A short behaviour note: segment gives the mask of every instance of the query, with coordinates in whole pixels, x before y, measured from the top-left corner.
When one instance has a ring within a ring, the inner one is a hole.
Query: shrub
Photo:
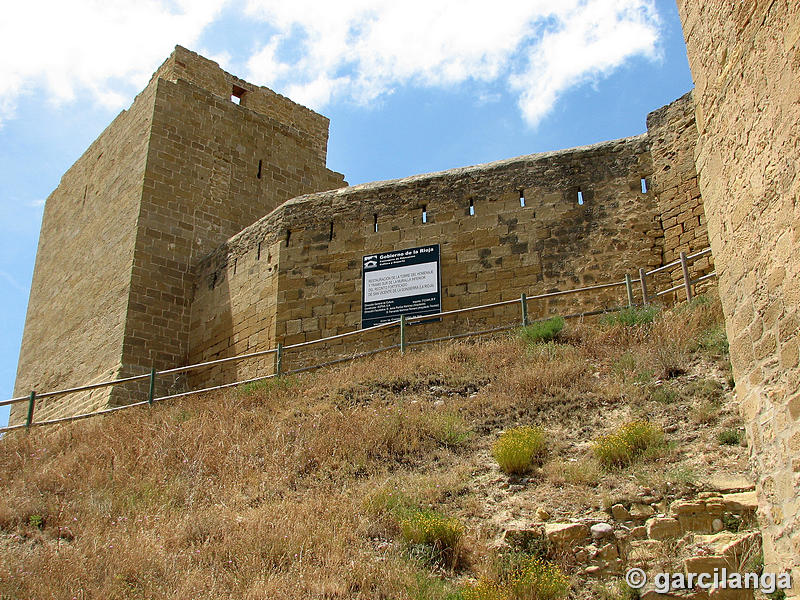
[[[641,307],[632,307],[604,315],[600,320],[602,324],[610,326],[620,324],[631,326],[652,323],[659,311],[657,307],[649,305]]]
[[[520,336],[529,344],[535,344],[550,341],[556,338],[563,328],[565,323],[564,319],[560,316],[556,316],[543,321],[536,322],[524,327],[520,331]]]
[[[594,442],[593,447],[594,453],[597,459],[602,465],[607,467],[614,466],[624,466],[631,462],[633,458],[633,451],[630,445],[622,438],[616,434],[611,434],[599,438]]]
[[[462,593],[462,599],[469,600],[554,600],[566,597],[570,588],[569,580],[558,566],[535,556],[521,558],[513,563],[509,570],[500,574],[498,580],[482,579],[476,584],[467,586]]]
[[[648,421],[641,420],[631,422],[625,425],[619,430],[618,434],[630,444],[636,454],[638,454],[650,448],[661,444],[664,440],[664,435],[662,430]]]
[[[506,586],[512,593],[513,598],[525,599],[534,598],[538,600],[553,600],[565,597],[570,589],[569,580],[557,565],[543,560],[538,557],[531,557],[517,570],[509,575]]]
[[[622,426],[614,433],[601,437],[594,442],[593,449],[595,456],[602,465],[608,467],[628,465],[647,451],[663,444],[664,436],[661,429],[647,421],[633,421]]]
[[[544,431],[537,427],[520,427],[506,430],[495,442],[492,448],[492,454],[503,472],[510,474],[519,474],[527,472],[537,463],[541,463],[546,453],[546,443]]]
[[[506,588],[497,582],[489,580],[485,578],[481,578],[477,583],[468,585],[465,588],[462,592],[462,600],[509,600],[510,596]]]
[[[445,564],[453,566],[456,562],[460,548],[460,543],[464,533],[464,526],[458,519],[445,516],[435,511],[415,509],[410,511],[400,522],[401,535],[403,540],[410,548],[413,555],[422,556],[431,562]]]
[[[743,439],[742,432],[737,429],[732,428],[730,429],[726,429],[718,433],[717,438],[718,442],[723,445],[740,445]]]

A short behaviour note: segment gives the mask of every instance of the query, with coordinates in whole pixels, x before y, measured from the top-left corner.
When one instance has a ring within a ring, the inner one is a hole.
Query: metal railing
[[[78,420],[162,401],[238,386],[325,367],[399,348],[401,353],[411,346],[491,334],[516,328],[549,318],[530,320],[528,316],[528,304],[533,301],[624,286],[626,290],[627,305],[581,312],[561,316],[565,319],[579,318],[613,312],[634,306],[634,284],[639,284],[642,303],[646,305],[656,298],[683,289],[688,302],[693,298],[693,286],[716,276],[715,270],[694,280],[689,275],[689,263],[711,253],[711,248],[687,256],[683,251],[678,259],[649,271],[638,269],[639,278],[634,279],[627,275],[620,281],[528,296],[523,293],[520,298],[413,317],[402,316],[395,321],[323,338],[286,345],[278,343],[276,348],[233,356],[159,371],[153,368],[150,373],[41,393],[31,391],[29,395],[0,402],[0,407],[24,402],[28,403],[25,423],[1,428],[0,433]],[[37,401],[48,398],[144,380],[149,380],[147,400],[76,415],[39,421],[33,419]],[[156,379],[160,376],[171,375],[271,354],[275,355],[274,373],[266,375],[205,388],[155,397]],[[480,330],[408,342],[406,338],[406,326],[413,323],[512,305],[519,304],[521,317],[518,323]],[[373,332],[399,328],[399,343],[284,372],[283,361],[285,352]],[[679,265],[682,271],[682,282],[670,288],[650,294],[648,287],[648,278]]]

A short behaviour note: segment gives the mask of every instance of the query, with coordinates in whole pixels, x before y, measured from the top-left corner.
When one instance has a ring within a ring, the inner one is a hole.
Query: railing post
[[[276,362],[276,367],[275,372],[277,377],[282,377],[283,348],[282,343],[277,343]]]
[[[153,404],[155,389],[155,384],[156,370],[154,366],[153,366],[150,373],[149,384],[148,402],[151,406]]]
[[[406,349],[406,316],[401,314],[400,321],[400,348],[401,354],[404,354]]]
[[[625,274],[625,282],[628,301],[628,308],[633,307],[634,301],[633,291],[632,287],[631,278],[629,274]]]
[[[525,293],[522,292],[520,302],[521,302],[522,322],[522,326],[525,327],[528,325],[528,315],[527,298]]]
[[[26,428],[29,428],[33,422],[33,416],[35,404],[36,395],[35,391],[31,391],[30,393],[28,407],[26,422]]]
[[[649,304],[649,299],[647,286],[646,279],[646,272],[643,268],[639,268],[639,276],[644,306]]]
[[[692,299],[691,282],[689,275],[689,271],[688,267],[687,258],[685,252],[680,252],[680,259],[683,273],[684,283],[687,298],[687,302],[690,302]]]

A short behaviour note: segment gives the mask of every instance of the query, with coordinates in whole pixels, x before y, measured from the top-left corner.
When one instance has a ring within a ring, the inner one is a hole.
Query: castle
[[[362,257],[429,244],[440,245],[442,310],[517,298],[521,295],[592,284],[661,265],[711,243],[715,264],[701,260],[698,274],[717,268],[733,366],[759,483],[767,567],[800,573],[800,373],[798,352],[800,291],[797,124],[799,120],[800,12],[786,0],[745,3],[678,1],[696,89],[648,117],[646,134],[601,144],[347,188],[343,176],[326,168],[328,120],[278,94],[225,73],[217,64],[178,46],[127,110],[119,115],[66,174],[46,203],[14,395],[138,375],[146,372],[349,332],[360,326]],[[37,420],[127,403],[136,388],[119,386],[37,405]],[[241,363],[228,363],[193,375],[159,382],[165,391],[272,372],[272,357]],[[552,299],[541,307],[542,314],[585,308],[581,300]],[[449,331],[450,323],[443,321],[426,324],[427,337]],[[509,318],[502,309],[485,319],[488,325]],[[23,421],[23,405],[12,409],[11,423]],[[599,300],[612,301],[612,292],[600,292]],[[311,360],[298,355],[296,367]]]

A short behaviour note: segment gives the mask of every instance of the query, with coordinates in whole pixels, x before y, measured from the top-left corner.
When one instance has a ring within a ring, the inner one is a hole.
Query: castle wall
[[[329,119],[263,86],[257,86],[239,78],[221,69],[217,63],[177,45],[174,51],[153,76],[153,80],[160,78],[169,81],[176,82],[182,80],[227,100],[232,98],[235,93],[239,95],[238,101],[241,106],[268,117],[291,129],[294,137],[304,139],[304,143],[313,150],[319,162],[324,166],[326,160],[329,129]]]
[[[189,351],[191,363],[265,348],[274,317],[275,340],[289,345],[351,331],[361,324],[361,264],[363,255],[436,243],[441,245],[443,310],[447,310],[517,298],[524,292],[530,294],[621,279],[625,273],[635,274],[638,267],[652,268],[661,264],[663,238],[654,197],[641,192],[641,178],[650,176],[652,168],[646,135],[567,151],[522,157],[478,166],[319,193],[291,200],[223,245],[199,265],[193,312],[204,317],[193,321],[192,329],[198,331]],[[409,340],[520,321],[518,305],[483,315],[477,314],[409,328]],[[531,303],[531,318],[597,307],[598,301],[617,306],[625,303],[624,287],[587,298],[581,296],[554,298],[545,303]],[[275,292],[274,283],[265,286],[260,276],[264,247],[280,243],[277,268],[276,317],[263,313],[253,316],[250,299]],[[286,366],[292,369],[320,359],[325,353],[315,348],[314,352],[287,355]],[[346,343],[347,352],[374,347],[378,337],[361,345]],[[209,282],[226,282],[222,291]],[[520,190],[526,199],[524,208],[520,203]],[[578,205],[579,189],[585,202]],[[239,375],[257,374],[244,369]],[[428,221],[422,224],[423,207]],[[476,214],[470,216],[470,201]]]
[[[342,176],[326,169],[315,148],[296,129],[180,80],[175,83],[161,79],[158,84],[138,231],[122,360],[130,374],[146,373],[152,365],[163,368],[185,362],[188,347],[192,288],[191,266],[199,258],[289,198],[309,192],[343,185]],[[119,401],[127,401],[127,392],[120,388]]]
[[[47,391],[115,378],[119,373],[130,277],[136,234],[135,228],[144,175],[155,90],[149,86],[135,100],[129,109],[120,113],[98,138],[63,176],[58,186],[46,200],[15,386],[15,396],[27,394],[30,390]],[[72,395],[42,400],[37,405],[36,418],[40,420],[103,407],[108,398],[107,389],[92,394]],[[10,424],[18,423],[25,419],[26,405],[12,405]]]
[[[800,117],[800,5],[786,0],[759,0],[744,3],[721,0],[678,0],[695,88],[696,115],[699,134],[696,161],[719,282],[737,390],[749,436],[753,469],[757,476],[767,572],[792,569],[795,595],[800,595],[800,357],[797,346],[800,342],[800,209],[797,200],[800,189],[797,128]]]
[[[677,260],[682,251],[688,255],[707,248],[709,243],[704,211],[694,160],[694,153],[698,135],[695,120],[692,93],[690,92],[679,99],[649,114],[647,118],[647,126],[653,164],[653,175],[648,183],[652,188],[657,200],[664,232],[664,264]],[[703,275],[713,270],[713,257],[707,255],[697,260],[693,265],[696,275]],[[682,281],[682,268],[678,266],[670,271],[671,283],[676,284]]]
[[[325,168],[328,119],[264,88],[259,88],[224,72],[217,64],[178,46],[128,111],[122,113],[70,170],[47,202],[15,393],[25,394],[34,387],[40,391],[147,373],[151,367],[165,368],[186,362],[192,286],[191,266],[202,256],[292,196],[344,186],[343,176]],[[148,382],[140,382],[39,404],[34,418],[39,420],[141,399]],[[182,380],[159,380],[158,394],[180,387]],[[12,424],[23,420],[25,407],[19,404],[12,413]]]

